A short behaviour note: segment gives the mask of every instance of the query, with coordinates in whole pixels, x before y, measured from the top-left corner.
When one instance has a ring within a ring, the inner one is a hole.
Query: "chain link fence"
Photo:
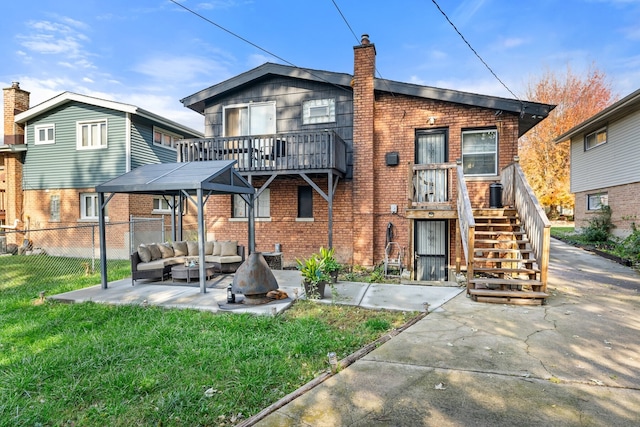
[[[18,260],[14,257],[21,257],[20,263],[32,266],[34,271],[44,271],[58,277],[62,275],[72,277],[100,273],[100,233],[98,224],[83,225],[49,228],[22,230],[5,229],[3,234],[0,234],[0,282],[10,282],[12,275],[12,266]],[[140,243],[163,242],[171,235],[171,229],[166,227],[164,218],[132,218],[127,222],[105,223],[107,270],[107,280],[130,276],[130,254],[135,251]]]

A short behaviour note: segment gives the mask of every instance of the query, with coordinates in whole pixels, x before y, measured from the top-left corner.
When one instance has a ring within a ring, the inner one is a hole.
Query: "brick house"
[[[381,265],[391,241],[403,250],[403,264],[414,280],[448,280],[461,256],[458,246],[461,240],[467,254],[471,254],[469,228],[473,221],[459,218],[467,200],[474,210],[489,207],[491,184],[503,181],[506,203],[513,206],[513,195],[522,188],[503,179],[520,175],[503,173],[518,154],[518,138],[546,117],[555,106],[379,79],[375,77],[376,47],[363,35],[362,43],[354,48],[354,75],[298,68],[269,63],[202,90],[181,100],[183,104],[204,116],[206,138],[182,141],[178,145],[178,161],[205,159],[236,159],[238,168],[256,188],[259,195],[255,210],[256,250],[272,252],[276,243],[282,248],[285,265],[294,266],[296,258],[308,256],[322,246],[333,246],[340,262],[368,267]],[[207,232],[217,238],[246,238],[246,209],[232,197],[225,197],[207,209]]]
[[[27,230],[97,224],[97,196],[95,186],[144,164],[174,162],[176,157],[176,140],[203,136],[199,132],[135,106],[69,92],[62,93],[36,106],[29,107],[29,93],[15,84],[4,90],[5,145],[0,145],[0,151],[5,179],[1,220],[6,224],[5,228],[18,224],[18,229]],[[129,222],[130,216],[143,217],[158,217],[172,214],[165,199],[148,196],[116,195],[109,205],[109,222]],[[7,243],[19,243],[22,234],[9,234]],[[33,242],[40,247],[46,247],[51,242]]]
[[[632,224],[638,225],[640,217],[640,147],[637,142],[640,137],[640,90],[637,90],[556,138],[555,143],[570,142],[570,188],[575,197],[575,219],[576,229],[580,229],[588,225],[590,220],[599,213],[601,205],[608,205],[611,209],[613,228],[612,233],[620,237],[628,236],[632,231]]]

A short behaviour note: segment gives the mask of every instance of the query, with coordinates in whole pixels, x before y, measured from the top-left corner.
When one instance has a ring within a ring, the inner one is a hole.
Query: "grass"
[[[41,290],[49,295],[99,283],[99,275],[86,276],[54,266],[66,264],[66,259],[54,259],[34,265],[33,257],[0,257],[0,426],[134,426],[138,425],[191,426],[231,425],[240,413],[244,417],[251,416],[328,369],[327,352],[334,351],[342,358],[409,320],[418,313],[365,310],[361,308],[299,301],[289,310],[277,317],[228,314],[134,306],[110,306],[91,303],[67,304],[39,300]],[[110,275],[127,277],[126,263]]]
[[[598,242],[594,242],[588,239],[584,234],[576,232],[574,227],[551,227],[551,236],[572,245],[588,249],[596,249],[606,254],[612,255],[618,259],[628,261],[633,264],[638,264],[640,261],[640,233],[636,231],[626,239],[618,239],[610,236],[606,241]]]

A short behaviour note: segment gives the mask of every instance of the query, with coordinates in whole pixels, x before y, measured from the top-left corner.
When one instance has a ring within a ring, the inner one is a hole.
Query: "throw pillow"
[[[213,254],[214,242],[212,241],[206,241],[205,244],[205,255],[211,255]]]
[[[198,242],[191,241],[187,241],[188,255],[191,256],[198,256],[199,254]]]
[[[186,256],[188,255],[188,251],[187,244],[185,241],[177,241],[173,243],[173,245],[174,255],[178,257],[181,256]]]
[[[162,258],[170,258],[174,256],[174,251],[170,243],[161,243],[157,245],[162,255]]]
[[[222,247],[221,241],[217,241],[217,239],[214,243],[213,251],[212,255],[216,256],[220,256],[221,250],[221,245]]]
[[[151,261],[155,260],[160,259],[162,258],[162,254],[157,244],[153,243],[155,244],[151,244],[147,245],[148,248],[151,254]]]
[[[232,256],[237,255],[237,241],[223,241],[221,247],[221,251],[220,256]]]
[[[151,253],[149,249],[149,248],[142,244],[138,247],[138,254],[140,258],[141,262],[147,262],[151,261]]]

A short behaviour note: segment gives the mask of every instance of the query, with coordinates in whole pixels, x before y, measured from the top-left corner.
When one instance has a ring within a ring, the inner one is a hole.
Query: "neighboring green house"
[[[97,222],[98,218],[97,196],[95,186],[146,164],[176,161],[175,142],[180,139],[203,137],[201,133],[173,121],[132,105],[69,92],[65,92],[15,115],[14,122],[25,130],[23,143],[12,148],[22,151],[21,184],[7,202],[18,205],[16,218],[32,229],[66,226]],[[109,222],[128,222],[131,215],[145,217],[167,213],[169,209],[166,200],[149,196],[119,195],[110,203]],[[6,218],[13,222],[15,218]]]

